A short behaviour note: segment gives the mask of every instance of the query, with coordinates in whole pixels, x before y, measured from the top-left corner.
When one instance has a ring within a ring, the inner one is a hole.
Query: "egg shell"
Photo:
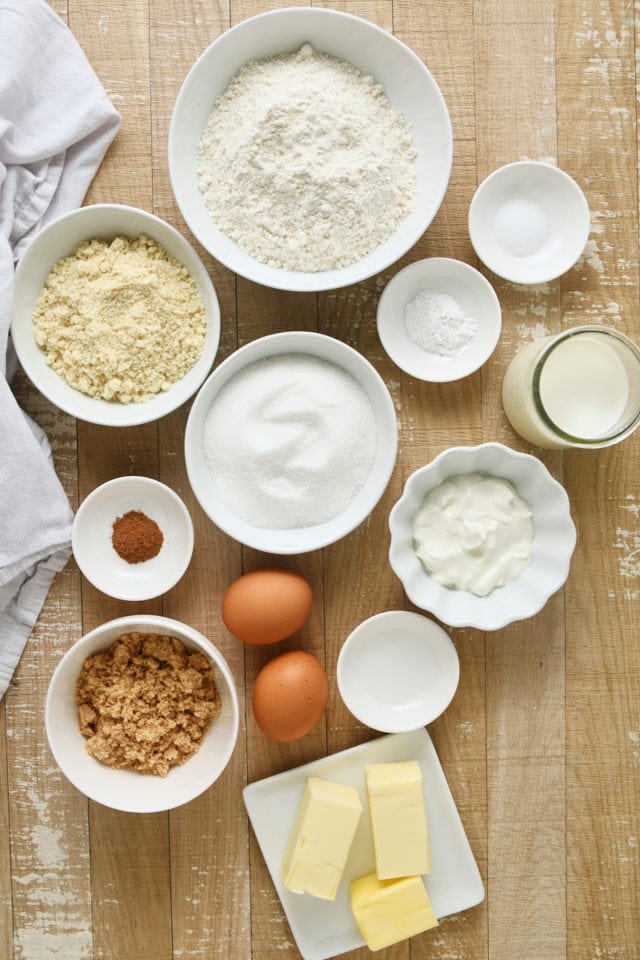
[[[328,679],[323,666],[317,658],[308,652],[297,650],[283,653],[269,661],[259,671],[254,684],[252,701],[255,719],[262,732],[271,739],[282,742],[292,742],[306,735],[320,720],[327,706],[329,691]]]
[[[303,626],[310,613],[313,597],[311,587],[304,577],[293,571],[282,569],[261,569],[246,573],[229,586],[222,600],[222,618],[229,631],[243,642],[260,645],[276,643],[290,636]]]

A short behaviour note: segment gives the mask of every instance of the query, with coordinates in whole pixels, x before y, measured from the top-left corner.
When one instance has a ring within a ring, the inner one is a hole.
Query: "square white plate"
[[[261,850],[303,960],[324,960],[364,945],[350,909],[349,886],[353,880],[374,870],[374,858],[364,778],[365,767],[370,763],[416,759],[420,765],[424,779],[433,871],[424,879],[438,919],[469,908],[483,901],[485,891],[479,871],[438,757],[425,728],[407,733],[391,734],[248,785],[243,792],[244,802]],[[298,895],[284,889],[280,877],[281,862],[306,781],[311,775],[355,787],[360,792],[363,811],[335,902],[330,902],[308,895]]]

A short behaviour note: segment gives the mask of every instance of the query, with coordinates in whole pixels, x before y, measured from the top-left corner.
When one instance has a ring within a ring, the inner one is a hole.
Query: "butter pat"
[[[406,761],[370,764],[365,771],[375,855],[376,871],[379,880],[429,873],[431,869],[431,864],[422,772],[417,761]]]
[[[428,930],[438,925],[424,882],[420,876],[409,876],[393,880],[381,880],[373,873],[356,880],[350,885],[351,908],[361,936],[370,950],[376,951]]]
[[[302,799],[298,809],[282,864],[282,879],[285,889],[298,893],[306,893],[328,900],[334,900],[362,811],[362,804],[357,790],[351,787],[327,781],[311,776],[307,781]]]

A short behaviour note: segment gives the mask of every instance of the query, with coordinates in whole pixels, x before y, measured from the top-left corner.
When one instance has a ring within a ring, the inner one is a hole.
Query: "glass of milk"
[[[628,436],[640,425],[640,350],[634,342],[616,330],[598,325],[585,325],[529,343],[514,356],[504,376],[502,391],[503,408],[514,430],[531,443],[544,448],[599,448],[615,444]]]

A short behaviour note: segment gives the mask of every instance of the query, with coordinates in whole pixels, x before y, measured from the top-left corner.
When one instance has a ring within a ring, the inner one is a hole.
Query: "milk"
[[[583,327],[528,344],[512,359],[503,381],[502,398],[505,412],[513,428],[523,437],[536,445],[549,448],[571,446],[598,447],[617,442],[633,430],[640,422],[640,350],[627,338],[605,327]]]
[[[606,343],[587,334],[585,336],[570,338],[559,344],[549,355],[540,375],[539,393],[542,406],[555,425],[572,437],[593,440],[609,435],[624,414],[629,398],[629,382],[625,367],[617,353]]]

